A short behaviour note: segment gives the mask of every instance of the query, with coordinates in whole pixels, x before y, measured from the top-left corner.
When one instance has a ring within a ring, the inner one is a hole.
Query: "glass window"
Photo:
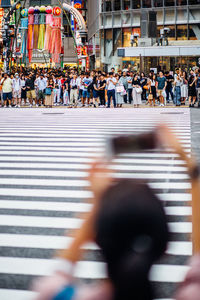
[[[132,0],[132,8],[135,9],[139,9],[141,6],[140,0]]]
[[[112,11],[112,5],[111,0],[103,0],[105,1],[104,6],[105,4],[104,8],[105,6],[105,11]]]
[[[123,0],[122,5],[123,3],[123,10],[129,10],[131,7],[131,0]]]
[[[113,15],[113,25],[116,27],[121,27],[121,14],[120,13],[116,13],[114,14]]]
[[[176,0],[176,5],[178,6],[187,5],[187,0]]]
[[[188,4],[191,5],[195,5],[200,4],[200,0],[188,0]]]
[[[175,4],[175,0],[166,0],[164,1],[165,5],[166,6],[174,6]]]
[[[154,7],[163,7],[163,0],[154,0]]]
[[[177,40],[187,40],[187,25],[178,25],[177,28]]]
[[[189,20],[191,21],[195,21],[199,22],[200,18],[200,9],[197,9],[193,7],[192,9],[190,6],[189,11]]]
[[[174,40],[176,39],[176,35],[175,26],[168,26],[166,27],[170,29],[170,31],[168,35],[168,39],[170,40]],[[160,30],[164,28],[163,26],[157,26],[157,35],[158,37],[162,36],[160,34]]]
[[[114,11],[119,10],[121,10],[121,1],[117,0],[114,0],[114,4],[113,2],[114,7]]]
[[[142,3],[142,7],[145,8],[150,8],[151,6],[151,0],[143,0]]]
[[[112,30],[106,30],[105,35],[105,56],[110,57],[112,55],[113,47],[113,43]]]
[[[165,12],[165,24],[174,24],[175,22],[175,12],[174,8],[172,11],[171,9],[169,10],[166,9]]]
[[[177,23],[182,24],[187,23],[187,9],[182,9],[178,8],[177,11]]]
[[[195,24],[193,25],[189,25],[189,39],[192,40],[199,40],[200,38],[200,24]]]
[[[122,47],[122,29],[113,29],[113,38],[114,48],[114,52],[118,50],[116,49]]]
[[[112,16],[108,15],[106,15],[105,18],[105,26],[110,27],[112,27]]]
[[[122,33],[123,48],[124,47],[130,47],[131,45],[131,29],[127,28],[123,28]]]
[[[127,12],[128,13],[123,13],[122,16],[122,26],[127,26],[125,25],[129,26],[127,25],[131,26],[131,14]]]
[[[163,12],[163,10],[159,10],[158,12],[157,10],[157,23],[160,25],[164,23]]]

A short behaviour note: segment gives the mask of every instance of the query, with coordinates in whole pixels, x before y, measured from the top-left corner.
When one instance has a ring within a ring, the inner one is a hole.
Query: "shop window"
[[[145,8],[151,8],[152,4],[151,6],[151,0],[143,0],[142,3],[142,7]]]
[[[122,35],[123,47],[130,47],[131,45],[131,30],[128,28],[124,28],[122,31]]]
[[[165,7],[166,6],[174,6],[175,4],[175,0],[164,0]]]
[[[163,7],[163,0],[154,0],[154,7]]]
[[[187,5],[187,0],[176,0],[176,5],[178,6]]]
[[[170,30],[170,31],[168,35],[168,39],[169,41],[171,40],[175,40],[176,38],[176,33],[175,26],[167,26]],[[163,26],[157,26],[157,35],[158,37],[162,36],[160,34],[160,30],[163,29]]]
[[[114,4],[113,2],[114,7],[114,11],[121,10],[121,1],[117,0],[114,0]]]
[[[132,7],[133,9],[137,9],[141,8],[141,5],[140,0],[132,0]]]
[[[131,7],[131,0],[123,0],[122,5],[123,3],[123,10],[129,10]]]
[[[200,24],[196,24],[192,25],[189,25],[189,39],[192,40],[200,40]]]
[[[187,40],[188,35],[187,30],[187,25],[178,25],[177,28],[177,40]]]

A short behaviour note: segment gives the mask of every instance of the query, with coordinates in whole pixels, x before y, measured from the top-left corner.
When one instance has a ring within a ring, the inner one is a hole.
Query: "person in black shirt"
[[[172,86],[173,80],[174,82],[174,77],[168,72],[170,71],[166,71],[165,74],[167,84],[166,89],[166,94],[167,98],[166,96],[167,103],[169,103],[169,93],[171,96],[173,102],[174,98],[174,97],[172,89],[173,89]]]
[[[31,74],[30,74],[27,79],[25,84],[27,91],[27,97],[29,101],[30,105],[31,108],[33,104],[33,99],[35,102],[36,106],[38,106],[37,101],[35,89],[35,79],[36,79],[35,75]]]
[[[100,101],[100,105],[104,107],[105,105],[105,93],[106,81],[103,75],[101,73],[100,80],[98,82],[98,89],[100,90],[98,90]]]

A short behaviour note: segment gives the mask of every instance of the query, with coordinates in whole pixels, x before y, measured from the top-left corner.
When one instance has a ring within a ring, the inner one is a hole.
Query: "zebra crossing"
[[[110,109],[87,109],[67,110],[63,108],[53,109],[0,109],[0,299],[33,300],[34,292],[29,291],[30,283],[36,276],[48,275],[56,261],[51,258],[55,251],[69,246],[72,239],[72,230],[77,229],[82,225],[84,213],[90,211],[91,207],[90,199],[92,195],[86,178],[90,164],[94,159],[102,156],[106,140],[110,135],[133,133],[137,134],[153,128],[161,122],[165,122],[170,127],[180,140],[186,152],[190,155],[191,144],[190,137],[190,111],[186,108],[174,108]],[[162,200],[166,211],[171,237],[165,256],[152,267],[150,278],[156,290],[156,299],[169,300],[173,298],[173,293],[178,283],[182,281],[188,268],[185,264],[192,253],[192,245],[190,237],[192,230],[192,225],[189,219],[192,213],[190,205],[191,197],[190,191],[191,187],[184,163],[169,149],[167,151],[159,150],[122,155],[115,159],[111,167],[114,176],[118,178],[129,178],[146,179]],[[77,263],[76,276],[81,279],[88,282],[101,279],[106,277],[106,269],[97,246],[93,244],[88,244],[84,246],[88,251],[81,261]]]

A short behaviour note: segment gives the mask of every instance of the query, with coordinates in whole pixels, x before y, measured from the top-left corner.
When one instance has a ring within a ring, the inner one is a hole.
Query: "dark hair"
[[[109,75],[112,76],[113,74],[113,72],[109,72]]]
[[[153,299],[153,292],[148,277],[150,268],[155,261],[165,252],[169,236],[166,217],[164,211],[161,201],[157,197],[148,185],[134,180],[122,179],[110,187],[104,194],[101,200],[95,226],[96,232],[96,242],[100,247],[107,264],[108,274],[114,289],[114,295],[113,300],[130,300],[134,299],[147,300]]]

